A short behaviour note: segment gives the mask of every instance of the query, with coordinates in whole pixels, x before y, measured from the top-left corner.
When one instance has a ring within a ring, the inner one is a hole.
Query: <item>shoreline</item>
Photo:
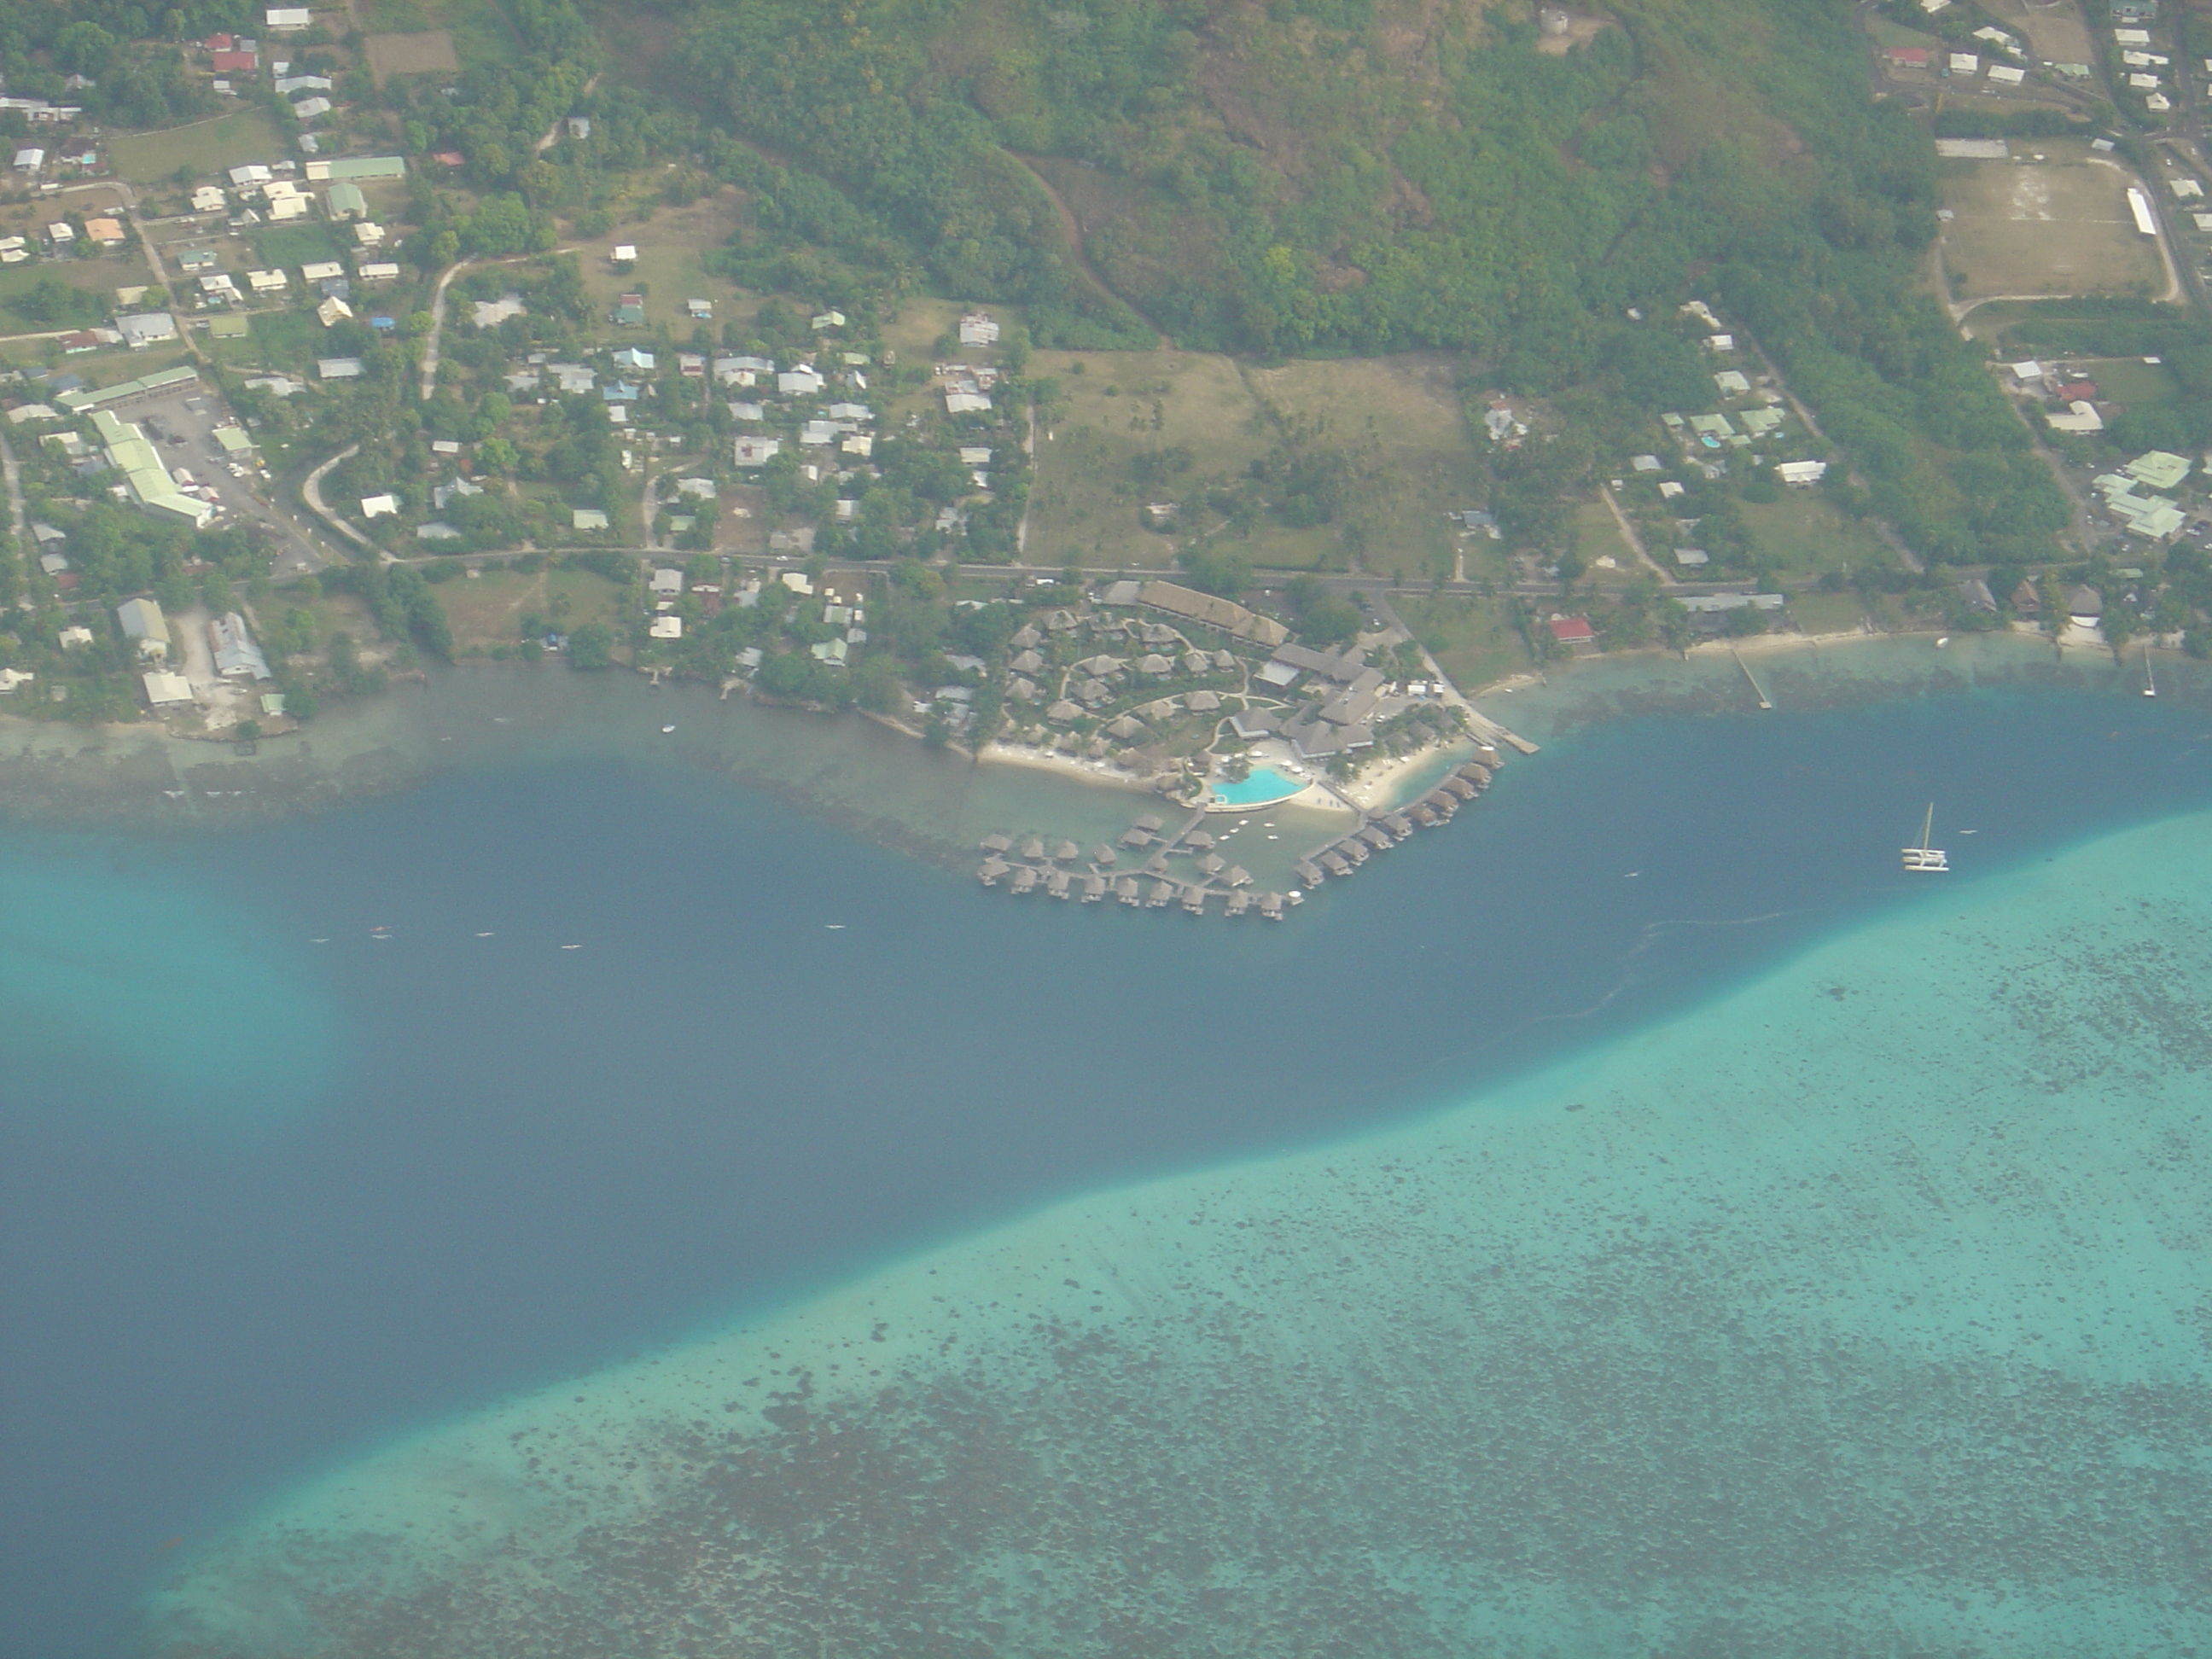
[[[994,741],[972,752],[976,765],[997,764],[1029,769],[1085,784],[1098,785],[1148,796],[1158,793],[1149,783],[1105,763],[1088,761],[1020,745],[1006,744]]]
[[[0,820],[39,826],[214,831],[260,824],[401,792],[456,770],[544,757],[673,758],[951,871],[963,866],[980,837],[1019,820],[1110,820],[1130,797],[1155,797],[1149,782],[1091,761],[1007,744],[931,751],[893,721],[787,717],[799,712],[716,698],[710,688],[649,687],[637,677],[492,673],[473,665],[333,708],[307,727],[262,738],[250,753],[148,722],[80,726],[0,714]],[[1698,644],[1684,655],[1657,648],[1579,659],[1492,681],[1464,698],[1539,739],[1638,716],[1740,716],[1757,708],[1745,663],[1758,665],[1759,696],[1784,713],[2018,684],[2089,692],[2140,691],[2142,646],[2118,660],[2105,643],[2005,630],[1945,636],[1936,633],[1779,635]],[[1285,805],[1346,811],[1337,788],[1372,811],[1440,752],[1433,747],[1332,789],[1316,783]],[[2164,644],[2148,643],[2161,697],[2212,702],[2212,668]],[[1027,799],[1039,787],[1071,792],[1060,805]]]

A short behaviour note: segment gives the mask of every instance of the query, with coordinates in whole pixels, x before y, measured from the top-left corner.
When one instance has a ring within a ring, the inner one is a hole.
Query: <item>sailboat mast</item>
[[[1929,848],[1932,836],[1932,819],[1933,805],[1932,801],[1929,805],[1923,822],[1923,829],[1921,848],[1923,852]]]

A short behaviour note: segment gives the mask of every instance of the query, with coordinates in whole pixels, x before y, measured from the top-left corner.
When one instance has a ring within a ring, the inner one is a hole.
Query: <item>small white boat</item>
[[[1901,849],[1902,867],[1907,872],[1948,872],[1948,853],[1944,850],[1933,848],[1931,844],[1933,805],[1931,801],[1924,818],[1922,841],[1919,845]]]
[[[660,729],[663,734],[672,734],[676,729],[675,725],[664,725]]]

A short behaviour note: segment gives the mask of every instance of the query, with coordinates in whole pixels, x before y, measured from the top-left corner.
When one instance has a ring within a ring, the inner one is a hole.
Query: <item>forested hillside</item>
[[[1547,40],[1526,9],[1418,0],[706,0],[689,14],[686,73],[709,114],[794,170],[765,169],[763,222],[805,233],[864,265],[913,260],[945,291],[1027,304],[1041,343],[1102,346],[1167,333],[1182,344],[1270,356],[1435,347],[1467,351],[1510,388],[1553,396],[1574,388],[1649,411],[1682,397],[1693,367],[1673,337],[1630,321],[1704,292],[1747,319],[1870,480],[1874,505],[1926,554],[1949,560],[2032,555],[2065,518],[2065,505],[1986,378],[1933,302],[1911,295],[1916,260],[1935,230],[1932,146],[1904,113],[1869,98],[1866,41],[1844,0],[1627,0]],[[1083,224],[1084,268],[1040,179],[1051,181]]]

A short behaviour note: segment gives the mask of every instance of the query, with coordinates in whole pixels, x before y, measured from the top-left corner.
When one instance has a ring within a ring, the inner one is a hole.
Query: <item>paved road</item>
[[[307,475],[301,483],[301,495],[307,504],[327,525],[347,538],[364,547],[374,547],[368,538],[336,514],[327,505],[321,493],[321,481],[336,467],[359,453],[361,443],[356,442],[324,462]]]
[[[0,471],[4,471],[4,481],[9,501],[11,529],[21,551],[27,552],[31,550],[23,545],[27,537],[27,515],[21,483],[20,467],[12,447],[4,434],[0,434]]]
[[[447,288],[454,277],[465,270],[559,257],[577,251],[573,247],[557,248],[545,253],[524,253],[491,260],[460,261],[448,267],[440,276],[431,303],[432,328],[425,339],[419,384],[420,398],[425,402],[434,396],[441,356],[442,331],[447,314]]]
[[[421,368],[420,398],[426,402],[434,396],[440,359],[442,329],[446,315],[447,290],[452,281],[465,267],[464,263],[456,263],[447,269],[441,276],[435,288],[431,305],[432,326],[425,342]]]

